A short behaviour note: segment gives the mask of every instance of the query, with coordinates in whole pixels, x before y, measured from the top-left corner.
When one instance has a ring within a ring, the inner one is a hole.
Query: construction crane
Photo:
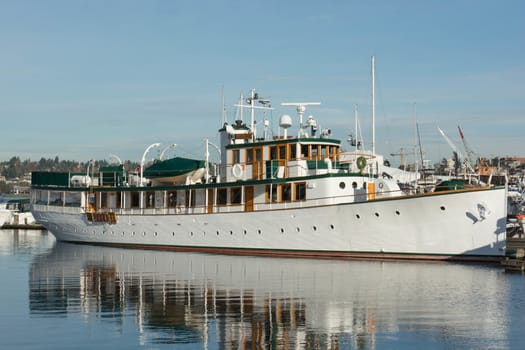
[[[458,149],[456,145],[450,140],[444,132],[444,131],[437,127],[439,131],[444,138],[452,149],[454,153],[455,153],[464,160],[466,164],[465,164],[468,169],[471,173],[475,173],[475,172],[470,163],[468,160],[468,156],[466,155]]]
[[[469,164],[470,168],[472,168],[472,162],[473,158],[476,158],[476,155],[470,147],[467,142],[461,129],[459,125],[458,124],[458,129],[464,148],[466,153],[465,155],[465,159],[468,164]]]
[[[406,170],[405,167],[406,167],[405,160],[405,155],[403,147],[402,149],[401,147],[399,153],[392,153],[389,155],[394,156],[399,156],[400,158],[400,167],[402,166],[404,170]]]

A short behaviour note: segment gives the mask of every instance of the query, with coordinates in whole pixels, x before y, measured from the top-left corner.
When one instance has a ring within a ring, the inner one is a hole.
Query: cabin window
[[[42,204],[47,205],[48,199],[48,192],[46,191],[40,191],[36,192],[35,204]]]
[[[145,204],[146,208],[154,208],[155,206],[155,193],[153,192],[146,192],[146,202]]]
[[[169,190],[167,199],[168,203],[168,207],[173,208],[177,206],[177,191],[170,191]]]
[[[241,163],[240,162],[240,150],[232,150],[232,160],[233,164]]]
[[[294,190],[295,196],[295,201],[301,201],[306,199],[306,183],[304,182],[300,182],[302,183],[295,183],[295,192]]]
[[[62,196],[62,192],[50,192],[49,200],[49,204],[55,206],[62,206],[63,204]]]
[[[140,197],[141,193],[139,192],[131,192],[131,208],[138,208],[140,205]]]
[[[266,203],[273,203],[278,202],[279,196],[279,186],[266,185]]]
[[[241,204],[242,198],[242,194],[241,187],[234,187],[236,188],[231,188],[231,204]]]
[[[114,194],[116,197],[116,205],[115,207],[120,209],[121,207],[122,209],[122,192],[118,192]]]
[[[291,201],[292,190],[291,184],[282,184],[281,187],[282,201],[284,202]]]
[[[217,205],[226,205],[227,203],[227,189],[223,188],[219,188],[221,189],[217,189]]]
[[[75,207],[79,207],[81,204],[81,193],[79,192],[66,192],[66,198],[65,203],[66,206]]]
[[[106,192],[101,192],[100,195],[100,208],[108,208],[108,193]]]
[[[186,190],[185,203],[187,208],[188,207],[195,207],[195,190]]]

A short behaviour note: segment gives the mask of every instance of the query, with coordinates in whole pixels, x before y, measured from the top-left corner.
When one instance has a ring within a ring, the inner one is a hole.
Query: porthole
[[[247,233],[247,231],[245,228],[243,231],[244,235],[248,234]]]
[[[218,237],[219,234],[219,231],[217,229],[216,233]]]
[[[230,235],[233,235],[233,231],[231,230],[229,231]]]
[[[439,208],[443,211],[446,209],[444,208],[446,207],[442,206]]]
[[[194,233],[192,232],[190,232],[190,236],[193,236]]]
[[[346,185],[345,182],[340,182],[339,185],[340,190],[341,189],[345,189]]]
[[[353,189],[357,188],[358,184],[357,186],[357,182],[353,181],[355,182],[352,182],[352,188],[355,188]]]
[[[143,235],[144,236],[146,236],[146,232],[144,230]]]
[[[122,233],[123,237],[125,234],[124,230]]]
[[[172,236],[174,237],[175,236],[175,232],[172,232]]]
[[[317,231],[317,226],[313,226],[313,230],[316,231]]]
[[[154,232],[154,236],[157,236],[159,234],[156,232]]]
[[[259,235],[262,233],[262,232],[259,228],[257,231]]]
[[[280,231],[282,233],[286,232],[285,231],[284,228],[281,228]]]
[[[395,211],[396,215],[400,215],[400,212],[397,210]]]
[[[297,232],[300,232],[300,228],[298,226],[296,229]]]
[[[375,215],[377,217],[379,217],[380,216],[378,212],[376,212]]]
[[[329,226],[332,231],[334,228],[335,228],[333,224],[332,224]]]
[[[360,219],[360,215],[358,214],[356,214],[356,218],[359,219]]]
[[[133,231],[132,234],[134,237],[136,233]]]

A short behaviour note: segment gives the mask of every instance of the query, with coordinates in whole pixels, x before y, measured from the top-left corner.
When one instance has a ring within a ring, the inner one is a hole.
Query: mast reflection
[[[501,337],[501,311],[491,312],[485,300],[465,298],[469,290],[477,290],[483,285],[483,293],[504,293],[493,270],[460,265],[325,261],[301,259],[280,259],[118,249],[57,243],[52,252],[35,257],[30,270],[30,313],[42,317],[66,317],[72,313],[80,313],[86,317],[97,317],[121,324],[135,322],[139,343],[194,343],[205,349],[214,343],[221,349],[246,349],[259,348],[284,349],[338,349],[345,343],[356,349],[372,349],[376,347],[377,333],[394,333],[406,327],[435,332],[437,337],[448,337],[459,330],[478,337]],[[492,316],[473,324],[462,321],[470,314],[478,312],[480,308]],[[458,305],[439,305],[450,297],[457,299]],[[412,317],[426,308],[430,310],[428,317]]]

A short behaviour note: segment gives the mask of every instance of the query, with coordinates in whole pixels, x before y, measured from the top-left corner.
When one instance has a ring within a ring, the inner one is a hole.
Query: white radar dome
[[[279,126],[284,129],[286,129],[292,126],[292,120],[290,116],[286,114],[285,114],[281,116],[279,122]]]

